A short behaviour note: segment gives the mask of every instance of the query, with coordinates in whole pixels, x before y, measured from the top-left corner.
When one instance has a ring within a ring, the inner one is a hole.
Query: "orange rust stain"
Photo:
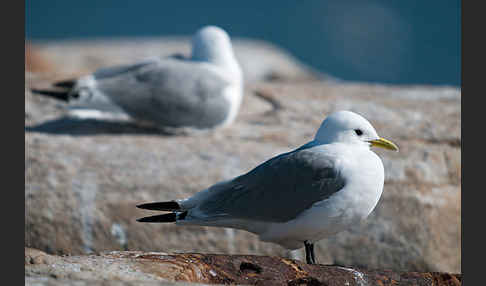
[[[458,280],[457,277],[456,277],[452,275],[450,276],[450,280],[451,280],[453,281],[455,285],[461,285],[461,281]]]
[[[309,275],[308,272],[304,271],[300,266],[293,261],[292,260],[284,259],[285,258],[281,259],[282,262],[289,266],[294,270],[296,274],[296,278],[298,278],[305,277]]]
[[[251,272],[253,273],[246,273],[245,276],[252,277],[257,277],[260,275],[256,273]]]

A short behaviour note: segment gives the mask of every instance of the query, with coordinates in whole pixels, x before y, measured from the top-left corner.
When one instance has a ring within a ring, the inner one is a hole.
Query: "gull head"
[[[206,26],[199,29],[192,38],[192,59],[196,61],[206,61],[220,64],[224,64],[228,61],[234,60],[234,56],[231,41],[229,35],[221,28],[214,26]]]
[[[228,34],[221,28],[214,26],[204,26],[196,32],[192,39],[192,60],[194,61],[207,62],[215,65],[223,69],[225,76],[231,81],[239,84],[243,81],[243,76],[241,68],[234,54],[230,38]]]
[[[360,115],[350,111],[339,111],[329,115],[322,123],[317,132],[314,140],[320,144],[341,143],[351,144],[355,146],[375,147],[379,147],[391,150],[398,151],[398,147],[392,142],[386,139],[379,137],[376,131],[369,121]]]

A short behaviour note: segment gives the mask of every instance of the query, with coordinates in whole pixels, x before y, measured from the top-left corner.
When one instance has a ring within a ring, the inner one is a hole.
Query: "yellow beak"
[[[397,151],[398,153],[399,149],[398,146],[392,142],[388,140],[383,138],[379,138],[379,139],[369,141],[373,147],[380,147],[385,149]]]

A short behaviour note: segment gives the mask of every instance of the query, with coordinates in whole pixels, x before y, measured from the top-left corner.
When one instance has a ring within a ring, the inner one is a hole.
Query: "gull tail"
[[[171,213],[159,215],[150,216],[137,219],[137,221],[141,222],[156,223],[163,223],[174,222],[184,220],[188,212],[183,210],[179,204],[175,201],[169,201],[165,202],[160,202],[148,203],[137,205],[138,208],[150,210],[165,211],[171,211]]]

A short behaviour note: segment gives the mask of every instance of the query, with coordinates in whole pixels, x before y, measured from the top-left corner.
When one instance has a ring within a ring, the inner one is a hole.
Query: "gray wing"
[[[93,73],[93,75],[96,80],[100,80],[119,76],[123,74],[133,72],[143,67],[152,64],[154,64],[158,61],[154,60],[146,60],[133,64],[125,65],[121,65],[117,66],[101,68],[97,70]]]
[[[299,149],[273,158],[260,165],[248,173],[237,178],[225,184],[217,185],[212,194],[203,202],[199,205],[199,209],[210,216],[221,217],[228,216],[232,218],[276,222],[285,222],[294,218],[317,202],[326,199],[343,188],[346,180],[333,168],[333,161],[320,152],[316,152],[310,149]]]
[[[228,103],[221,95],[228,82],[213,72],[203,68],[198,64],[189,61],[172,59],[168,59],[131,67],[120,67],[118,71],[104,71],[97,81],[97,88],[129,114],[135,118],[158,122],[164,125],[176,127],[189,125],[196,126],[203,126],[216,124],[225,119],[228,113]]]

